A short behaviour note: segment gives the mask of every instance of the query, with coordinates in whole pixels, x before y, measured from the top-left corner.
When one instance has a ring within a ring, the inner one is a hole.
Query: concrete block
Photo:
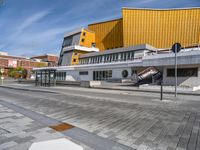
[[[83,87],[88,87],[86,88],[99,86],[101,85],[101,81],[81,81],[81,82],[80,86]]]

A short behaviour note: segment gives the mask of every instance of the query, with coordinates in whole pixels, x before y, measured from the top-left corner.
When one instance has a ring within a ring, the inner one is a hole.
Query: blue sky
[[[77,28],[86,26],[91,23],[105,20],[110,19],[117,18],[121,17],[121,8],[124,7],[154,8],[169,8],[192,7],[200,7],[200,0],[5,0],[4,5],[0,4],[0,51],[6,51],[13,55],[17,55],[30,56],[42,54],[49,53],[59,54],[64,34],[69,31]]]

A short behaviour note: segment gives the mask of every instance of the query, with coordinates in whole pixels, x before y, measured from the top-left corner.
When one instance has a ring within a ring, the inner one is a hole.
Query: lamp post
[[[4,69],[2,68],[0,69],[1,75],[1,85],[3,85],[4,75],[3,77]]]

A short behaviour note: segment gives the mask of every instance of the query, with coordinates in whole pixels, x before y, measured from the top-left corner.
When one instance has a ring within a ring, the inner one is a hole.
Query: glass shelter
[[[43,69],[42,70],[38,70],[34,73],[36,74],[35,81],[35,85],[38,86],[55,86],[56,84],[56,70],[54,69]]]

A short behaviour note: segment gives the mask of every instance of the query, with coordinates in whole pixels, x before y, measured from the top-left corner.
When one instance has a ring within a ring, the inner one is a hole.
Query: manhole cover
[[[72,128],[73,128],[75,127],[71,125],[66,123],[62,123],[57,125],[51,126],[49,127],[57,131],[61,131],[59,132],[63,131],[68,130]]]

